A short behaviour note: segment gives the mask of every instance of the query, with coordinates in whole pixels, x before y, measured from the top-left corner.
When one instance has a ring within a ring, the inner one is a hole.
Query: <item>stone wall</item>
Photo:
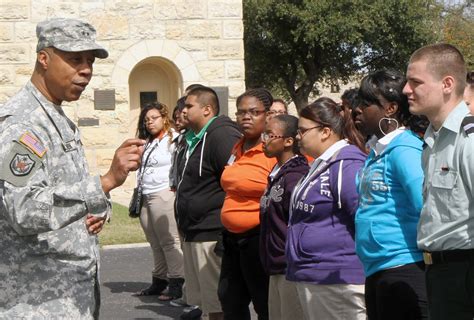
[[[229,88],[229,102],[230,114],[234,113],[235,97],[245,90],[244,80],[242,4],[241,0],[79,0],[72,1],[29,0],[1,0],[0,5],[0,104],[2,104],[28,81],[34,65],[36,40],[35,29],[37,23],[47,18],[58,17],[70,17],[88,21],[96,27],[99,43],[109,50],[109,59],[95,61],[93,79],[79,101],[64,104],[65,111],[76,124],[81,120],[86,126],[80,127],[89,163],[93,172],[103,172],[109,166],[114,150],[122,141],[130,136],[130,105],[128,78],[134,66],[142,60],[153,56],[164,57],[175,65],[181,76],[180,93],[190,83],[200,83],[212,86],[225,86]],[[93,95],[96,89],[115,89],[115,110],[95,110]]]

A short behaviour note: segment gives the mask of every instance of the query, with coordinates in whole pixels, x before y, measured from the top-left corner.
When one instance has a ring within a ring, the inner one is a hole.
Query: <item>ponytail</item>
[[[366,153],[365,143],[363,137],[356,128],[349,112],[345,112],[338,104],[331,99],[326,97],[321,97],[301,110],[299,115],[302,117],[311,120],[331,129],[334,132],[342,139],[347,139],[349,143],[358,147],[362,152]]]

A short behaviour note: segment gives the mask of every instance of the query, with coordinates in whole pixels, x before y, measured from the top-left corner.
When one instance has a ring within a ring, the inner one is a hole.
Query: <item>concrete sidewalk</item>
[[[111,246],[107,246],[101,249],[100,271],[101,301],[100,320],[133,319],[158,319],[163,320],[178,319],[182,312],[182,308],[170,306],[168,302],[162,302],[158,300],[156,296],[134,297],[132,294],[148,286],[151,282],[151,271],[153,264],[151,250],[148,243],[143,244],[138,244]],[[257,316],[251,303],[250,307],[252,320],[256,320]],[[209,318],[203,317],[204,320]]]
[[[153,263],[150,248],[148,244],[141,244],[137,245],[112,247],[107,247],[101,250],[100,282],[101,286],[101,309],[100,320],[119,319],[159,319],[163,320],[178,319],[183,309],[170,306],[168,302],[162,302],[158,301],[157,296],[139,297],[132,296],[132,293],[136,292],[148,286],[151,282],[151,271]]]

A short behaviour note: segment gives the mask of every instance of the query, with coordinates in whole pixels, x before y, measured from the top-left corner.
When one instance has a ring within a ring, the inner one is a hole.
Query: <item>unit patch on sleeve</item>
[[[27,154],[22,154],[16,153],[14,157],[10,163],[10,169],[12,173],[16,176],[24,176],[29,174],[34,167],[35,163],[35,161]]]
[[[6,155],[1,165],[0,179],[10,183],[17,187],[21,187],[27,185],[29,179],[42,165],[41,159],[27,147],[17,142],[12,142],[10,151]]]

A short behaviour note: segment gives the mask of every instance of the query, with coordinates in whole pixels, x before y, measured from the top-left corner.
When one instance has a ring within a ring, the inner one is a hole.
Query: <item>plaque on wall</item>
[[[158,101],[158,99],[157,92],[155,91],[153,92],[140,92],[140,107],[142,108],[146,105],[150,103],[152,103]]]
[[[111,89],[107,90],[94,90],[94,109],[97,110],[115,110],[115,89]]]
[[[99,126],[99,119],[93,118],[79,118],[78,121],[78,126],[80,127],[95,126]]]

